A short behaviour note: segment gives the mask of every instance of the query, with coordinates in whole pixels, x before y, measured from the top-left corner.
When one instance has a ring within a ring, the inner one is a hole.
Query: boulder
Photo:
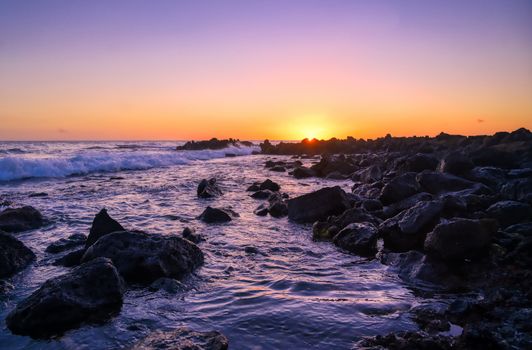
[[[226,208],[215,208],[208,206],[202,213],[198,218],[199,219],[207,223],[220,223],[227,222],[231,221],[234,217],[238,217],[238,214],[231,210]]]
[[[205,332],[198,332],[186,327],[182,327],[173,331],[163,332],[156,332],[151,334],[132,347],[132,350],[161,350],[165,349],[172,350],[228,350],[228,340],[224,335],[217,331]]]
[[[258,216],[266,216],[268,213],[268,208],[269,206],[265,204],[261,204],[261,205],[257,207],[254,211],[254,214]]]
[[[125,229],[115,220],[111,218],[108,214],[106,209],[104,207],[94,218],[90,230],[89,234],[85,243],[85,247],[87,248],[97,241],[100,238],[110,233],[118,231],[124,231]]]
[[[375,217],[362,208],[351,208],[337,216],[331,216],[325,221],[319,221],[314,223],[313,228],[313,240],[330,240],[341,230],[350,224],[355,223],[369,223],[377,226],[380,224],[381,220]]]
[[[480,194],[488,194],[493,192],[483,184],[473,182],[454,175],[445,173],[424,171],[417,175],[417,180],[421,186],[421,189],[432,194],[439,194],[449,192],[454,192],[468,190],[469,193]]]
[[[506,171],[499,168],[491,167],[475,167],[468,172],[465,176],[469,180],[482,183],[490,187],[495,189],[499,189],[506,180]]]
[[[259,184],[259,190],[268,190],[274,192],[279,191],[280,189],[280,185],[276,183],[269,179],[266,180]]]
[[[259,191],[260,189],[260,183],[256,182],[255,182],[247,188],[246,191],[253,192]]]
[[[79,246],[84,245],[87,239],[87,236],[83,234],[74,234],[66,238],[62,238],[50,244],[45,250],[46,252],[54,254],[62,252],[73,248]]]
[[[467,259],[475,259],[488,254],[492,239],[497,231],[497,226],[495,220],[483,219],[479,220],[461,219],[454,219],[449,221],[441,223],[435,227],[433,231],[428,234],[424,243],[424,248],[430,255],[441,259],[448,262],[461,262]]]
[[[514,179],[505,183],[501,188],[501,193],[505,198],[513,200],[527,203],[532,204],[532,178],[521,178],[517,179]]]
[[[296,179],[300,179],[314,177],[316,176],[316,172],[312,169],[302,166],[294,168],[294,169],[291,173]]]
[[[56,259],[53,263],[53,265],[58,266],[71,267],[79,265],[81,263],[81,259],[83,256],[86,250],[87,249],[83,248],[68,253],[63,256],[60,258]]]
[[[338,186],[333,187],[327,187],[311,193],[307,194],[288,200],[288,218],[297,222],[313,222],[317,220],[322,220],[326,218],[330,215],[336,215],[341,213],[350,207],[349,199],[344,191]]]
[[[271,216],[276,218],[283,217],[287,215],[288,215],[288,207],[287,202],[281,199],[283,198],[279,198],[276,196],[272,198],[270,198],[269,202],[268,211]]]
[[[274,166],[268,169],[271,171],[278,172],[285,172],[286,170],[286,168],[285,167],[280,165],[275,165],[277,166]]]
[[[28,335],[35,338],[46,338],[61,334],[70,329],[76,328],[84,322],[93,323],[101,323],[120,311],[123,301],[122,297],[124,289],[123,283],[116,269],[109,259],[99,258],[86,263],[76,268],[69,273],[46,281],[41,287],[27,298],[21,301],[9,314],[6,319],[7,327],[16,335]]]
[[[185,227],[182,232],[182,237],[196,244],[197,244],[204,240],[204,239],[200,234],[196,233],[196,230],[192,228],[188,227]]]
[[[410,208],[418,203],[422,201],[429,201],[433,199],[432,195],[426,192],[420,192],[404,199],[400,201],[384,207],[383,209],[383,213],[385,217],[392,217],[405,210]]]
[[[273,192],[270,190],[260,190],[256,192],[255,192],[249,196],[255,199],[265,199],[269,198],[272,194]]]
[[[374,256],[377,250],[376,245],[378,237],[378,230],[373,224],[364,222],[365,223],[354,223],[350,224],[344,228],[334,236],[333,243],[339,247],[355,254],[363,256]]]
[[[20,241],[11,235],[7,233],[0,231],[0,278],[4,278],[9,277],[23,269],[33,261],[34,261],[36,257],[34,253]]]
[[[364,169],[357,171],[354,175],[353,180],[357,180],[362,181],[362,182],[367,184],[375,182],[381,180],[383,176],[383,169],[378,165],[372,165]]]
[[[489,216],[493,218],[497,219],[501,227],[505,227],[522,222],[530,221],[532,218],[532,207],[528,204],[515,201],[511,201],[500,201],[490,206],[486,211]]]
[[[222,190],[219,187],[215,178],[210,178],[212,179],[202,179],[197,188],[197,197],[200,198],[211,198],[219,196],[223,194]]]
[[[419,185],[416,179],[416,173],[411,172],[400,175],[394,178],[382,188],[379,198],[383,205],[388,205],[399,201],[409,197],[419,192]]]
[[[437,167],[439,162],[438,159],[433,156],[428,154],[419,153],[414,155],[407,158],[406,159],[401,167],[403,171],[412,172],[420,172],[424,170],[435,170]]]
[[[149,289],[152,291],[163,291],[170,294],[175,294],[185,289],[185,286],[179,281],[175,279],[164,277],[163,277],[156,280],[151,284],[150,283]]]
[[[83,263],[99,257],[105,257],[111,259],[120,273],[128,282],[149,283],[160,277],[169,277],[179,279],[190,273],[203,264],[204,259],[202,251],[193,243],[178,236],[166,236],[139,232],[119,231],[107,235],[101,238],[86,251],[81,260]]]
[[[474,165],[470,158],[464,154],[459,152],[452,152],[444,157],[441,161],[439,165],[439,170],[442,172],[448,173],[456,175],[462,175],[468,173],[472,168],[473,170]]]
[[[15,233],[29,230],[39,228],[44,225],[44,220],[40,212],[34,208],[30,206],[26,206],[18,208],[10,208],[3,210],[0,214],[0,230],[11,233]]]

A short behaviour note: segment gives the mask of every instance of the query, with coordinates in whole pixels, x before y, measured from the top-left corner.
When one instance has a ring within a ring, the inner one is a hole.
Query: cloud
[[[57,132],[62,134],[67,133],[68,133],[68,130],[62,128],[58,128],[57,131]]]
[[[485,120],[483,119],[477,119],[477,122],[480,123],[484,123]]]

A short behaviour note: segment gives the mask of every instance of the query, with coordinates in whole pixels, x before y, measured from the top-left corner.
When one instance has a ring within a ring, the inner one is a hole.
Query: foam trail
[[[123,170],[138,170],[184,164],[197,160],[206,160],[224,157],[228,153],[241,156],[250,154],[259,149],[255,147],[240,147],[233,146],[219,150],[182,151],[148,152],[133,152],[129,151],[107,152],[87,151],[71,156],[56,156],[35,158],[16,156],[9,156],[0,158],[0,181],[7,181],[32,178],[53,177],[62,177],[100,172],[115,172]]]

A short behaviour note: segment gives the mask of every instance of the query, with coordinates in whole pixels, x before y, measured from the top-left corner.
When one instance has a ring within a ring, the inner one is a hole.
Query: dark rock
[[[36,192],[29,194],[28,198],[29,197],[46,197],[49,195],[45,192]]]
[[[111,218],[108,214],[106,209],[104,208],[94,217],[90,231],[88,237],[86,241],[85,246],[87,248],[96,242],[100,238],[110,233],[118,231],[124,231],[125,229],[115,220]]]
[[[382,204],[379,200],[373,199],[366,199],[362,201],[361,207],[366,210],[371,212],[376,211],[383,209],[383,205]]]
[[[179,281],[172,278],[162,277],[152,282],[154,283],[150,284],[149,289],[153,291],[159,291],[161,290],[167,293],[171,294],[175,294],[185,289],[185,286]]]
[[[269,190],[273,192],[279,191],[280,189],[280,185],[276,183],[269,179],[266,180],[259,184],[259,190]]]
[[[253,192],[259,191],[260,189],[260,183],[254,182],[256,183],[254,183],[248,187],[246,191]]]
[[[260,216],[266,216],[268,213],[268,208],[269,206],[265,204],[261,204],[261,205],[257,207],[254,211],[254,214]]]
[[[431,255],[449,262],[460,262],[467,259],[472,260],[487,255],[489,251],[489,246],[497,230],[497,226],[495,221],[486,219],[479,220],[459,219],[454,219],[447,222],[441,223],[434,228],[434,230],[427,235],[424,245],[424,249]]]
[[[402,167],[404,171],[411,172],[420,172],[424,170],[435,170],[439,163],[438,159],[433,156],[426,154],[419,153],[414,155],[407,158],[404,163]]]
[[[512,168],[518,165],[519,162],[517,157],[514,153],[510,152],[494,147],[486,147],[475,151],[471,153],[471,159],[475,165],[480,166],[490,166],[502,168]]]
[[[467,173],[472,169],[473,169],[474,165],[470,158],[464,154],[459,152],[452,152],[443,158],[439,166],[439,170],[443,172],[450,173],[456,175],[463,175]]]
[[[176,147],[176,150],[203,150],[207,149],[216,150],[226,148],[232,146],[238,147],[242,146],[246,146],[248,147],[254,145],[250,142],[246,141],[240,141],[237,139],[228,139],[218,140],[217,138],[213,138],[209,140],[197,141],[187,141],[184,145]]]
[[[37,338],[45,338],[61,334],[70,329],[76,328],[84,322],[95,323],[104,321],[120,311],[122,305],[123,283],[117,271],[109,259],[102,258],[91,261],[78,267],[67,274],[46,281],[40,288],[27,298],[20,302],[14,310],[10,312],[6,319],[7,326],[14,334],[31,336]]]
[[[182,237],[196,244],[197,244],[204,240],[204,239],[200,234],[196,233],[195,229],[189,227],[185,227],[182,232]]]
[[[527,222],[529,223],[522,223],[509,226],[504,229],[505,232],[515,233],[519,234],[523,236],[532,236],[532,222]]]
[[[288,206],[286,202],[282,200],[271,200],[269,204],[268,211],[271,216],[276,218],[283,217],[288,215]]]
[[[431,230],[438,221],[440,213],[443,209],[443,202],[438,200],[433,201],[423,201],[404,211],[394,217],[387,220],[382,223],[379,228],[380,234],[383,238],[385,247],[392,250],[401,252],[422,247],[425,237],[425,233]]]
[[[416,179],[416,173],[411,172],[400,175],[394,178],[382,188],[379,199],[384,205],[388,205],[397,202],[413,195],[419,192],[419,185]]]
[[[344,175],[349,175],[354,172],[358,168],[351,161],[351,160],[343,155],[335,156],[328,155],[324,155],[317,164],[312,165],[310,169],[319,177],[325,177],[332,173],[336,173]]]
[[[381,191],[381,187],[379,183],[365,184],[359,183],[355,183],[352,188],[352,193],[355,195],[368,199],[378,199],[380,195]]]
[[[351,223],[334,236],[333,243],[339,247],[355,254],[363,256],[374,256],[377,250],[376,245],[378,237],[378,230],[373,224],[367,223]]]
[[[7,278],[23,269],[33,261],[34,261],[36,257],[34,253],[19,240],[7,233],[0,231],[0,278]]]
[[[258,248],[257,248],[253,246],[246,246],[244,249],[245,253],[250,254],[258,254],[259,252]]]
[[[417,180],[423,190],[432,194],[439,194],[447,192],[453,192],[467,190],[471,193],[478,194],[488,194],[493,192],[483,184],[476,183],[457,176],[445,173],[433,172],[422,172],[417,175]]]
[[[256,192],[249,196],[255,199],[265,199],[269,198],[272,194],[273,192],[270,190],[260,190]]]
[[[414,195],[404,199],[400,201],[384,207],[383,212],[385,217],[392,217],[405,210],[410,208],[418,203],[422,201],[429,201],[433,199],[432,195],[426,192],[421,192]]]
[[[0,213],[0,230],[7,232],[14,233],[34,229],[39,228],[44,225],[44,221],[42,216],[40,212],[34,208],[30,206],[25,206],[20,208],[10,208],[6,209]]]
[[[286,170],[286,168],[282,166],[279,165],[269,168],[270,171],[279,172],[285,172]]]
[[[46,252],[54,254],[62,252],[78,246],[84,245],[87,238],[84,234],[74,234],[66,238],[62,238],[54,242],[48,246],[45,250]]]
[[[341,230],[350,224],[355,223],[370,223],[376,226],[380,225],[380,220],[369,213],[365,210],[360,208],[352,208],[347,210],[338,216],[332,216],[327,219],[327,221],[319,221],[313,224],[313,240],[330,240]]]
[[[355,179],[367,184],[375,182],[381,180],[383,176],[383,171],[380,165],[373,165],[364,169],[357,171],[354,176],[354,181]]]
[[[499,189],[506,180],[506,172],[500,168],[490,167],[476,167],[472,169],[465,175],[469,180],[482,183],[495,189]]]
[[[173,331],[165,332],[155,332],[133,346],[132,350],[164,350],[162,349],[173,350],[228,350],[228,340],[224,335],[217,331],[205,332],[197,332],[185,327],[181,327]]]
[[[81,249],[70,252],[59,258],[54,261],[53,265],[58,266],[71,267],[79,265],[81,263],[81,259],[86,251],[86,247]]]
[[[101,238],[86,251],[82,258],[83,263],[99,257],[106,257],[111,259],[122,276],[129,282],[150,283],[160,277],[169,277],[179,279],[190,273],[203,264],[203,253],[194,243],[177,236],[166,236],[137,232],[119,231],[107,235]]]
[[[338,185],[334,187],[327,187],[311,193],[307,194],[288,200],[288,215],[289,219],[299,222],[312,222],[325,219],[328,215],[335,215],[341,213],[350,207],[349,201],[346,194]]]
[[[231,210],[226,208],[215,208],[208,206],[198,218],[203,221],[207,223],[218,223],[229,222],[233,218],[238,216],[238,214]]]
[[[455,339],[449,336],[433,335],[429,335],[422,332],[415,332],[410,331],[406,332],[393,333],[383,336],[379,335],[374,337],[367,337],[356,343],[356,349],[365,350],[382,350],[386,349],[401,350],[449,350],[456,349],[455,343]]]
[[[509,181],[501,187],[501,193],[504,197],[508,199],[527,203],[532,204],[532,178],[522,178]]]
[[[529,204],[513,201],[499,201],[488,208],[486,212],[491,217],[497,219],[501,227],[506,227],[520,222],[529,221],[532,219],[532,208]]]
[[[297,167],[293,170],[291,174],[297,179],[300,179],[314,177],[317,175],[315,171],[309,168],[302,166],[301,167]]]
[[[212,179],[202,179],[197,188],[197,197],[200,198],[210,198],[217,197],[223,194],[222,190],[219,187],[215,178],[210,178]]]

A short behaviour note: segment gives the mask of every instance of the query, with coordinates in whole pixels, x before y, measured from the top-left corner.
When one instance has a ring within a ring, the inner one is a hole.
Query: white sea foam
[[[183,151],[166,150],[168,151],[153,152],[122,150],[111,152],[106,152],[94,150],[84,151],[70,156],[60,155],[46,155],[45,157],[11,156],[0,157],[0,181],[5,181],[44,177],[62,177],[100,172],[115,172],[123,170],[137,170],[185,164],[198,160],[206,160],[224,157],[228,154],[240,156],[249,154],[259,149],[256,147],[232,146],[219,150]]]

